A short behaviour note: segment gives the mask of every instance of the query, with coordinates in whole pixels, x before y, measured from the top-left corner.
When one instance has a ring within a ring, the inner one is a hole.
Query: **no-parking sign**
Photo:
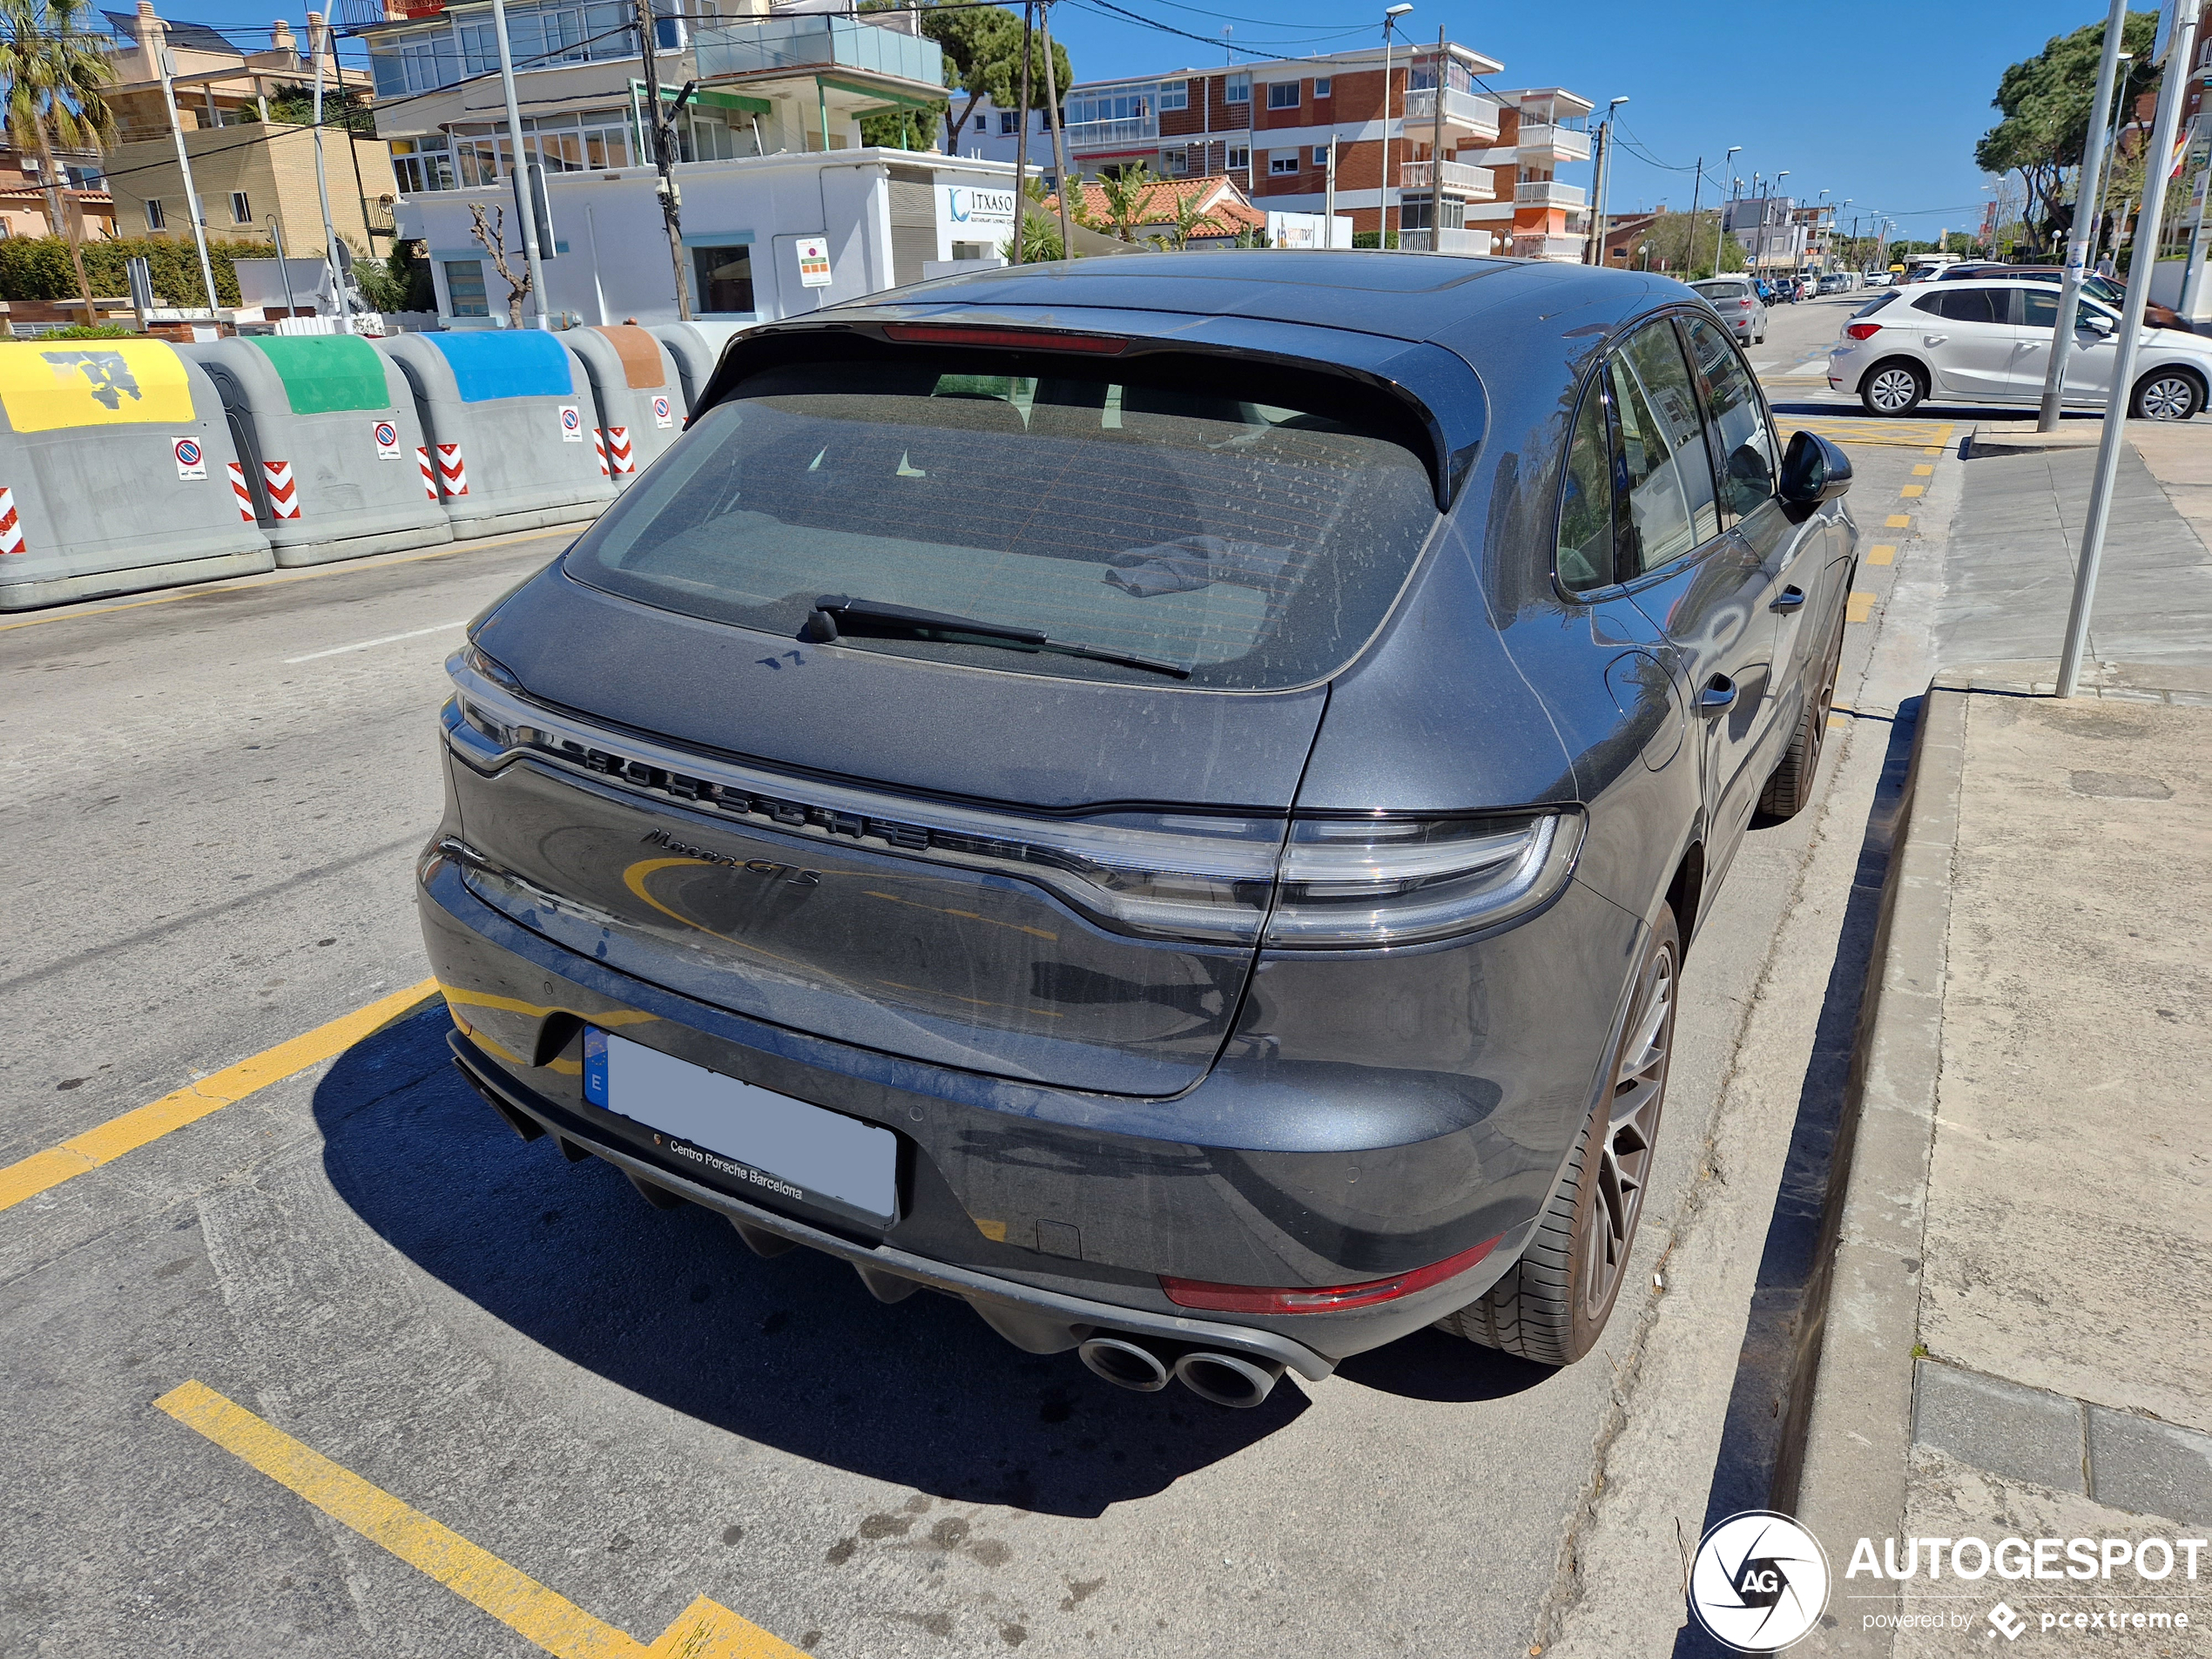
[[[559,409],[562,438],[565,442],[580,443],[583,440],[579,408],[576,406],[561,406]]]
[[[380,421],[374,423],[373,435],[379,459],[398,461],[403,459],[395,423],[387,421]]]
[[[662,429],[670,428],[672,425],[672,411],[671,399],[664,395],[655,396],[652,401],[652,411],[656,427]]]
[[[207,475],[202,447],[199,440],[187,436],[172,440],[172,454],[179,480],[205,480]]]

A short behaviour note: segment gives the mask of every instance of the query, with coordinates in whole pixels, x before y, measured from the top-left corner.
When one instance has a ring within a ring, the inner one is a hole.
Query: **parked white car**
[[[1905,415],[1926,401],[2034,406],[2041,398],[2059,303],[2057,288],[2047,283],[1969,280],[1916,284],[1882,293],[1846,323],[1828,365],[1830,387],[1857,395],[1870,415]],[[2205,408],[2212,381],[2212,340],[2175,329],[2145,327],[2141,335],[2129,412],[2136,419],[2182,421]],[[2067,360],[2064,399],[2067,404],[2102,405],[2107,397],[2118,351],[2119,315],[2114,309],[2085,295],[2079,302],[2074,338]]]

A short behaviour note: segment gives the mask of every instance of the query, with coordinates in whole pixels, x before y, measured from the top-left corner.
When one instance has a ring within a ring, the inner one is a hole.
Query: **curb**
[[[1849,1085],[1843,1130],[1851,1136],[1845,1183],[1825,1224],[1832,1249],[1821,1308],[1822,1336],[1796,1460],[1800,1472],[1793,1492],[1776,1494],[1776,1507],[1792,1512],[1833,1554],[1859,1538],[1898,1534],[1905,1505],[1924,1225],[1940,1055],[1942,1001],[1967,700],[1964,684],[1939,675],[1921,701],[1898,843],[1891,860]],[[1895,1635],[1830,1615],[1802,1646],[1805,1655],[1888,1653]],[[1887,1599],[1869,1608],[1865,1590],[1854,1596],[1858,1613],[1896,1612],[1897,1587],[1885,1579],[1875,1588]]]

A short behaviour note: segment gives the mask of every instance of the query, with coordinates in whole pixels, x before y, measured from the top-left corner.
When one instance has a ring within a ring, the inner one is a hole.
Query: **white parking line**
[[[439,632],[466,627],[466,620],[459,620],[429,627],[343,645],[283,660],[286,665],[293,665],[332,656],[365,650],[388,644],[415,638]]]

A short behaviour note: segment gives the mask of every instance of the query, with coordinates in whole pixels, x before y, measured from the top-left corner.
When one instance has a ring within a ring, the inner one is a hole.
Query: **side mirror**
[[[1793,505],[1811,506],[1839,497],[1850,489],[1853,473],[1848,456],[1837,444],[1802,428],[1792,436],[1783,461],[1778,493],[1784,502]]]

